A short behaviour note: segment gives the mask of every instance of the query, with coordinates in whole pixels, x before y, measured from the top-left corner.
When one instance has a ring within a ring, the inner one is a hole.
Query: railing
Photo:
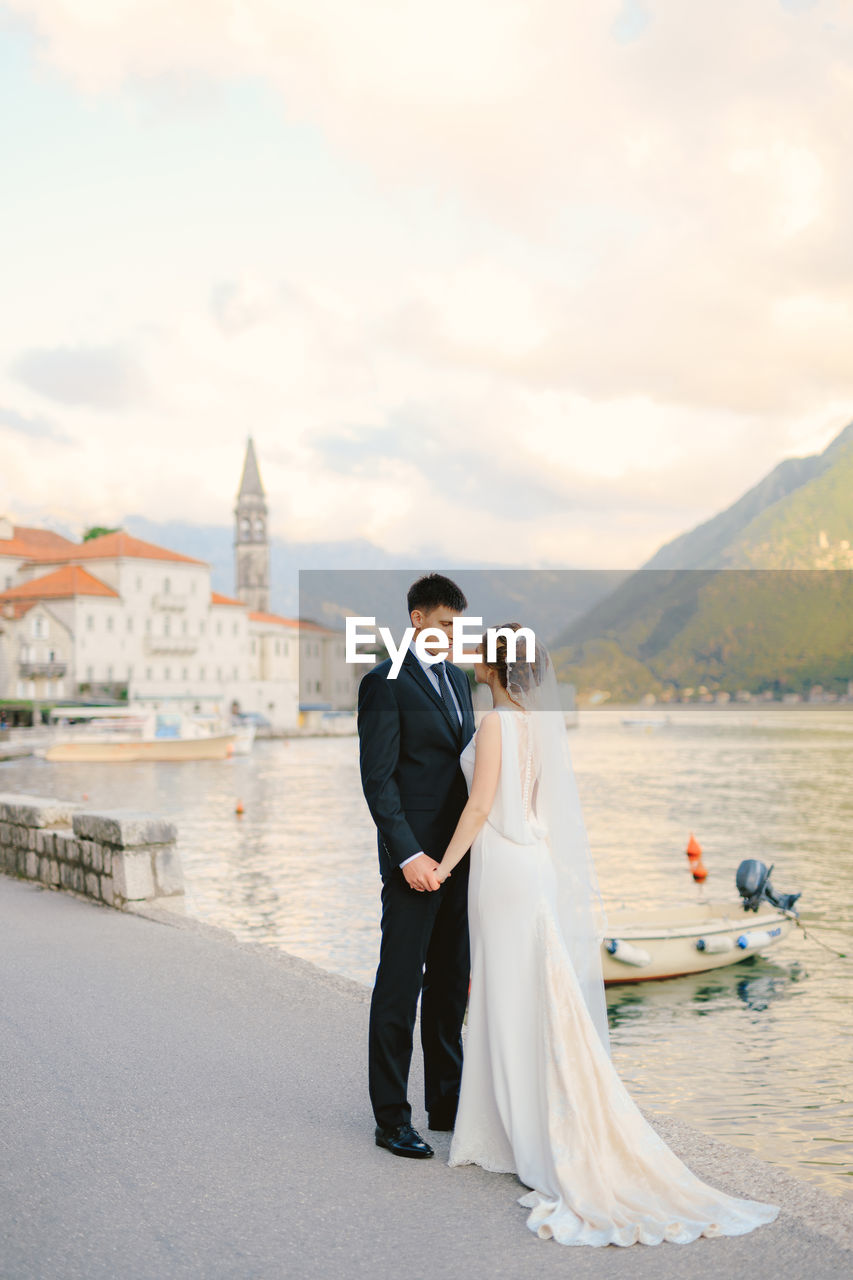
[[[18,664],[20,678],[58,678],[64,676],[67,671],[67,663],[62,661],[46,662],[33,662],[21,659]]]

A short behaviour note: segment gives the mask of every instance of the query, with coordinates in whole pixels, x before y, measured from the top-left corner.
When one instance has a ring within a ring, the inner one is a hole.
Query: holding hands
[[[450,873],[442,868],[432,857],[426,854],[421,854],[406,864],[402,869],[403,874],[410,887],[418,891],[436,891],[448,877]]]

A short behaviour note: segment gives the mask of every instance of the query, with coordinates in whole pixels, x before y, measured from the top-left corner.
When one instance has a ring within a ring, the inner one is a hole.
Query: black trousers
[[[438,891],[412,890],[399,867],[383,881],[380,956],[371,1002],[369,1028],[369,1094],[377,1124],[390,1127],[410,1121],[412,1113],[407,1096],[417,1004],[421,996],[421,1037],[424,1060],[426,1111],[431,1114],[454,1114],[458,1099],[462,1065],[461,1029],[467,1002],[470,968],[467,904],[469,855],[464,857]]]

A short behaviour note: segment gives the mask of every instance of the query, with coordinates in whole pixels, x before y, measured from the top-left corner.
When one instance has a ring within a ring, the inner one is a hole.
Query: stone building
[[[48,531],[19,527],[0,517],[0,700],[52,701],[85,698],[109,698],[225,713],[236,703],[242,712],[259,712],[280,732],[299,725],[302,707],[348,710],[355,706],[356,682],[342,665],[343,633],[269,612],[268,513],[253,443],[249,439],[236,509],[235,571],[238,587],[236,599],[212,590],[209,564],[119,531],[77,543]]]

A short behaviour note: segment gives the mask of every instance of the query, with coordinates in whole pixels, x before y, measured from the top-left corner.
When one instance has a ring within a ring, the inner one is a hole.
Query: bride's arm
[[[499,781],[501,762],[501,737],[500,714],[494,709],[484,717],[475,738],[475,764],[469,798],[461,814],[453,835],[436,872],[437,878],[443,882],[466,853],[484,824],[492,806]]]

